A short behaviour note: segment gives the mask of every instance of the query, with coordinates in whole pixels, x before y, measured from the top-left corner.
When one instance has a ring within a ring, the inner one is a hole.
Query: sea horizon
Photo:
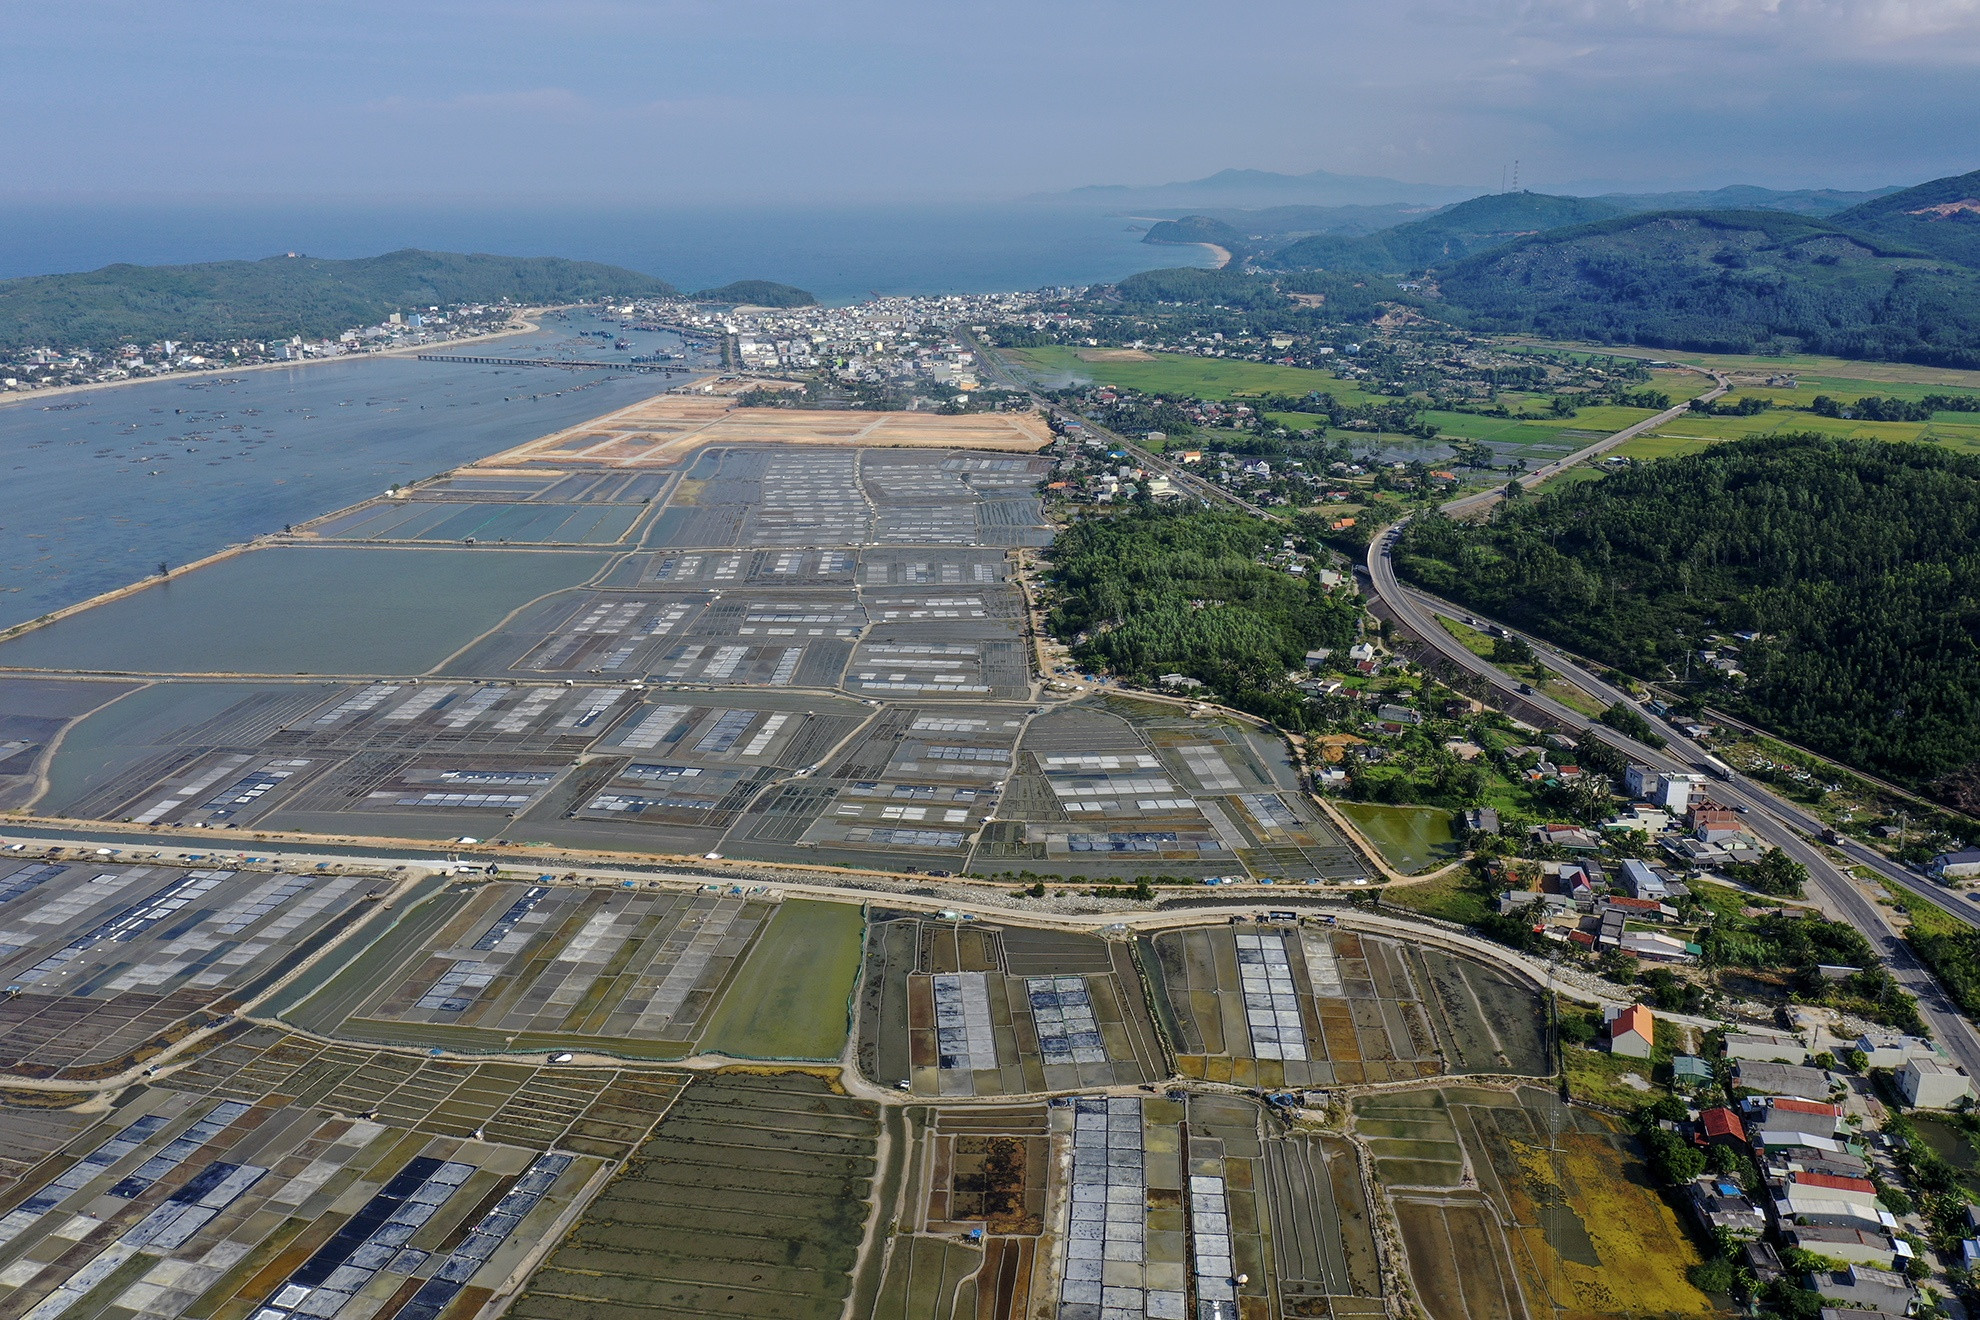
[[[110,264],[169,265],[257,259],[293,251],[329,258],[367,257],[405,248],[605,261],[666,280],[689,292],[742,279],[769,279],[805,288],[827,303],[850,303],[872,296],[978,293],[1112,282],[1143,270],[1212,264],[1211,253],[1194,245],[1146,245],[1145,222],[1090,207],[1021,202],[788,206],[518,204],[508,208],[468,203],[322,203],[269,201],[68,201],[0,199],[0,279],[95,270]]]

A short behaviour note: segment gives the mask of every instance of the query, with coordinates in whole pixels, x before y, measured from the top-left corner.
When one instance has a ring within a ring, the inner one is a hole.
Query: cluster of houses
[[[1612,867],[1592,859],[1540,863],[1540,889],[1514,889],[1500,896],[1499,911],[1505,915],[1524,914],[1533,918],[1536,929],[1549,937],[1594,951],[1618,949],[1649,962],[1693,963],[1701,952],[1699,946],[1664,928],[1675,924],[1680,914],[1670,901],[1690,893],[1686,886],[1667,871],[1641,859],[1626,859]],[[1574,827],[1542,826],[1537,833],[1559,835]]]
[[[1705,775],[1687,772],[1666,772],[1635,764],[1625,770],[1624,787],[1633,805],[1604,828],[1638,830],[1650,836],[1675,863],[1706,868],[1729,862],[1751,862],[1759,858],[1763,847],[1746,826],[1744,813],[1712,800]]]
[[[1909,1315],[1917,1309],[1918,1295],[1906,1272],[1914,1254],[1898,1217],[1879,1199],[1878,1186],[1898,1178],[1883,1134],[1864,1131],[1847,1081],[1814,1065],[1811,1044],[1835,1052],[1860,1051],[1866,1067],[1892,1069],[1907,1103],[1922,1108],[1946,1108],[1974,1095],[1970,1081],[1930,1039],[1872,1032],[1851,1040],[1822,1040],[1820,1026],[1812,1026],[1813,1036],[1755,1030],[1730,1033],[1724,1046],[1738,1103],[1703,1108],[1687,1124],[1669,1124],[1702,1148],[1729,1147],[1759,1171],[1760,1186],[1750,1186],[1727,1174],[1704,1173],[1683,1189],[1690,1212],[1708,1232],[1722,1231],[1739,1244],[1744,1263],[1763,1281],[1783,1275],[1778,1247],[1797,1248],[1836,1262],[1839,1268],[1810,1272],[1800,1282],[1850,1320]],[[1641,1004],[1609,1011],[1608,1048],[1620,1056],[1649,1059],[1657,1024],[1653,1012]],[[1697,1056],[1679,1055],[1672,1060],[1673,1082],[1680,1088],[1714,1085],[1718,1079],[1712,1064]],[[1968,1260],[1980,1262],[1980,1239],[1966,1243]]]

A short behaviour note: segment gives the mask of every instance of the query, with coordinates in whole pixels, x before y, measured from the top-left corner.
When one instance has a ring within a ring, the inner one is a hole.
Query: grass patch
[[[1549,679],[1539,686],[1538,690],[1547,696],[1589,717],[1599,717],[1606,708],[1605,704],[1565,679],[1556,677]]]
[[[1268,411],[1264,414],[1265,418],[1290,430],[1303,432],[1317,430],[1325,426],[1329,420],[1324,416],[1312,413]]]
[[[1553,677],[1538,685],[1537,691],[1592,718],[1600,715],[1607,705],[1563,678]],[[1436,619],[1448,633],[1474,654],[1488,660],[1493,659],[1495,640],[1479,630],[1439,614]],[[1502,666],[1498,667],[1516,679],[1527,680],[1530,675]]]
[[[841,1055],[849,1028],[848,1006],[860,961],[864,919],[861,909],[850,904],[808,900],[786,900],[767,926],[722,999],[701,1041],[701,1050],[752,1058],[831,1060]]]
[[[1473,885],[1469,876],[1460,870],[1427,881],[1393,886],[1383,891],[1382,899],[1385,906],[1399,907],[1462,925],[1476,925],[1491,911],[1484,897]]]
[[[1209,400],[1222,400],[1241,395],[1329,393],[1342,403],[1363,404],[1376,398],[1327,371],[1237,360],[1164,353],[1152,354],[1147,361],[1083,361],[1074,347],[1048,346],[1035,348],[999,350],[1006,355],[1040,369],[1149,393],[1184,395]]]
[[[1626,1074],[1635,1074],[1647,1082],[1653,1081],[1651,1060],[1612,1055],[1605,1051],[1569,1045],[1563,1048],[1562,1057],[1570,1093],[1574,1098],[1601,1104],[1628,1112],[1666,1093],[1663,1087],[1653,1084],[1649,1091],[1640,1091],[1620,1080]]]
[[[1442,615],[1436,615],[1437,620],[1446,631],[1474,654],[1482,658],[1490,659],[1494,649],[1494,640],[1480,630]]]
[[[1337,806],[1392,867],[1408,875],[1428,870],[1455,860],[1460,854],[1452,823],[1452,812],[1443,808],[1352,802],[1341,802]]]
[[[1925,936],[1957,935],[1972,928],[1938,906],[1886,878],[1878,877],[1879,882],[1909,919],[1912,929]]]

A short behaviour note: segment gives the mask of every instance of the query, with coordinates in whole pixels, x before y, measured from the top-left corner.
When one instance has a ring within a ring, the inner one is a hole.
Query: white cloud
[[[1498,12],[1515,14],[1531,28],[1561,27],[1574,32],[1640,35],[1773,38],[1787,44],[1874,55],[1879,48],[1950,40],[1954,49],[1971,49],[1980,43],[1980,0],[1512,0]]]

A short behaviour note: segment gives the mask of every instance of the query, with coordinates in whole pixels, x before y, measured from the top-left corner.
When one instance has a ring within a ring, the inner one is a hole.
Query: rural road
[[[1754,832],[1809,869],[1813,895],[1827,911],[1856,928],[1887,961],[1895,978],[1919,1000],[1921,1014],[1953,1058],[1972,1075],[1980,1078],[1980,1035],[1958,1011],[1943,988],[1894,931],[1879,909],[1810,837],[1821,827],[1806,813],[1744,780],[1716,783],[1711,793],[1731,805],[1749,807],[1748,822]],[[1400,585],[1395,575],[1390,551],[1401,529],[1400,523],[1372,540],[1366,557],[1371,593],[1386,604],[1406,630],[1454,664],[1481,678],[1501,695],[1501,704],[1523,704],[1538,709],[1563,727],[1584,733],[1597,723],[1581,713],[1539,693],[1519,693],[1519,683],[1462,645],[1433,617],[1440,611],[1424,597]],[[1691,771],[1704,767],[1705,750],[1673,730],[1667,748],[1658,751],[1603,726],[1601,735],[1637,762],[1665,771]],[[1542,646],[1546,661],[1600,700],[1634,702],[1551,647]],[[1918,882],[1882,859],[1864,860],[1861,847],[1848,851],[1851,861],[1874,866],[1881,874],[1897,871],[1908,888],[1918,890]],[[1947,900],[1929,892],[1925,895],[1970,922],[1975,919]]]

